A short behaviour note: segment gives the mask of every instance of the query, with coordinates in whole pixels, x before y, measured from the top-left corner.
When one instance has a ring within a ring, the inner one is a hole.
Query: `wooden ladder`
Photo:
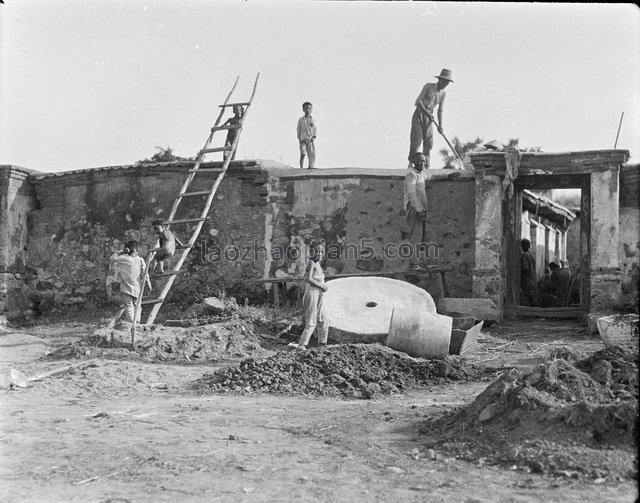
[[[153,323],[167,295],[187,256],[194,245],[209,212],[216,192],[226,173],[236,151],[243,125],[256,92],[259,75],[259,72],[256,77],[250,101],[231,103],[229,101],[237,85],[239,76],[236,80],[224,103],[219,105],[221,109],[218,117],[203,148],[197,155],[194,167],[188,171],[188,176],[174,202],[168,218],[163,223],[167,228],[173,225],[196,224],[187,243],[176,247],[176,253],[179,257],[174,270],[163,274],[151,275],[150,278],[167,277],[167,281],[163,286],[160,294],[155,298],[144,298],[146,280],[142,285],[136,303],[134,320],[138,320],[142,307],[151,306],[151,310],[144,324],[149,325]],[[208,195],[205,205],[198,218],[182,219],[175,219],[180,204],[183,198]],[[188,191],[197,173],[219,172],[218,176],[210,189],[201,191]],[[237,129],[237,134],[231,146],[215,147],[210,147],[215,133],[219,130]],[[237,124],[219,126],[227,108],[237,105],[244,107],[244,113]],[[226,153],[222,168],[200,168],[206,154],[219,152]],[[146,270],[148,275],[149,265],[160,248],[152,248],[146,258]],[[135,342],[135,321],[134,321],[131,333],[132,337],[132,346]]]

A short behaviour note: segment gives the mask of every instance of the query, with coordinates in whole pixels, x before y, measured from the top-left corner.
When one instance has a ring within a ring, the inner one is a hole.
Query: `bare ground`
[[[166,501],[275,502],[293,501],[348,502],[590,502],[633,502],[637,496],[637,483],[624,470],[635,453],[635,447],[613,442],[603,447],[624,468],[595,473],[563,470],[534,473],[529,464],[489,464],[486,458],[460,450],[457,441],[435,442],[428,425],[469,408],[499,373],[512,369],[527,372],[543,361],[550,350],[567,347],[586,355],[604,348],[598,339],[587,336],[581,326],[571,322],[512,323],[484,331],[480,344],[464,359],[483,371],[474,380],[436,380],[408,390],[376,395],[370,398],[302,394],[204,391],[193,385],[220,369],[236,368],[244,356],[262,359],[278,354],[294,336],[285,319],[279,322],[286,329],[266,323],[216,325],[215,344],[205,344],[212,332],[208,325],[185,330],[165,328],[141,334],[141,349],[133,354],[122,340],[106,344],[97,323],[62,320],[0,335],[0,500],[10,502],[147,502]],[[29,383],[27,388],[9,387],[9,371],[13,367],[30,376],[71,364],[77,365],[67,372]],[[195,333],[198,344],[189,343],[187,335]]]

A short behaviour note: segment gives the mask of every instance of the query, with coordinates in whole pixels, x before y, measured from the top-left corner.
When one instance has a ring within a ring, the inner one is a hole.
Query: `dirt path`
[[[425,447],[420,429],[427,419],[470,402],[487,386],[488,381],[436,385],[417,392],[368,400],[353,400],[263,395],[194,395],[188,385],[212,369],[211,365],[158,364],[105,358],[75,372],[37,382],[24,389],[0,389],[0,500],[4,502],[155,502],[159,501],[264,502],[499,502],[606,502],[635,501],[637,485],[632,481],[598,483],[547,477],[519,471],[466,462]],[[87,327],[55,327],[24,334],[0,334],[0,375],[16,364],[29,376],[73,361],[43,362],[36,358],[87,331]],[[531,357],[533,340],[520,335],[518,344],[530,344],[517,355],[521,360]],[[484,345],[472,358],[492,358]],[[497,339],[501,334],[494,333],[496,346],[515,339]],[[553,334],[545,340],[553,343]]]

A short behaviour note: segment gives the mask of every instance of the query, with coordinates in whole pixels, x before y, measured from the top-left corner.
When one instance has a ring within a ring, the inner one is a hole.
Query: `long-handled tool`
[[[614,146],[614,150],[615,149],[617,148],[617,144],[621,127],[624,115],[624,112],[622,112],[620,120],[618,129]]]
[[[464,169],[464,164],[462,159],[457,152],[444,133],[440,129],[440,127],[434,116],[429,117],[445,140],[451,150],[454,154],[458,161],[459,161],[460,165],[459,169]]]

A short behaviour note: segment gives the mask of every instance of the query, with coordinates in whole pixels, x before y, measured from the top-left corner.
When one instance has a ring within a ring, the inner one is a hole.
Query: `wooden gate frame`
[[[613,308],[621,294],[621,273],[618,254],[619,238],[619,175],[621,167],[629,158],[628,150],[598,150],[561,153],[523,153],[518,169],[517,177],[513,180],[514,190],[505,190],[506,154],[502,152],[478,153],[470,155],[476,176],[475,251],[475,267],[473,271],[473,297],[490,297],[496,304],[502,318],[506,309],[518,304],[518,270],[520,243],[520,225],[523,189],[580,188],[582,192],[581,226],[582,284],[583,310],[587,313],[605,312]]]

